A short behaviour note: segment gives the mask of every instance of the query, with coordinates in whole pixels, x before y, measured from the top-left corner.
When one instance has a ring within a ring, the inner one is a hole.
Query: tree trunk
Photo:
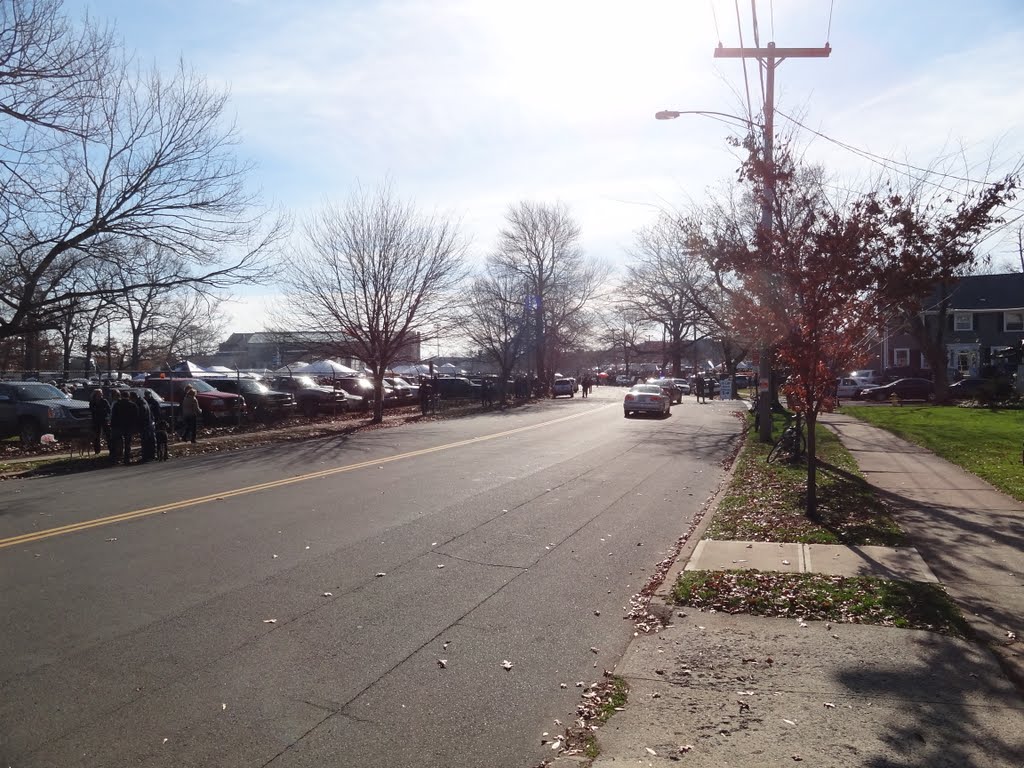
[[[807,414],[806,426],[807,432],[807,482],[806,515],[810,520],[818,520],[818,516],[816,492],[816,438],[815,431],[817,414],[812,411]]]
[[[371,423],[376,424],[382,423],[383,419],[383,371],[374,371],[374,400],[373,413]]]

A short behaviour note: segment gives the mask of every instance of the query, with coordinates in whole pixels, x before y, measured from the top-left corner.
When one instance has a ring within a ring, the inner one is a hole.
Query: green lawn
[[[842,412],[887,430],[921,446],[977,475],[1018,500],[1024,502],[1024,465],[1021,460],[1024,447],[1024,410],[945,406],[915,406],[893,407],[843,406]]]

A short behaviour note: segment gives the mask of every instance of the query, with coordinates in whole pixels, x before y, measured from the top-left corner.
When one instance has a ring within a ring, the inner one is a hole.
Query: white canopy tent
[[[175,373],[182,373],[191,376],[199,375],[207,372],[203,367],[186,360],[178,363],[172,370]]]
[[[288,374],[301,372],[306,373],[310,363],[299,361],[275,370],[274,373],[281,374]]]
[[[310,364],[302,369],[303,374],[328,375],[334,374],[339,375],[350,375],[357,374],[356,370],[330,359],[324,359]]]

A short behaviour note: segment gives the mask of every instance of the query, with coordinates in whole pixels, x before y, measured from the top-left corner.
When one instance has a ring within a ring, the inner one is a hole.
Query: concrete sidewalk
[[[1009,672],[1024,689],[1024,506],[974,475],[886,431],[840,414],[823,414],[819,420],[837,433],[844,446],[852,453],[862,473],[892,507],[898,521],[937,578],[964,613],[979,638],[999,654]]]
[[[596,732],[601,751],[592,768],[689,765],[704,768],[753,768],[804,765],[822,767],[1019,768],[1024,754],[1024,704],[991,655],[976,644],[929,632],[850,624],[835,625],[739,615],[713,614],[684,609],[673,618],[674,624],[658,634],[634,641],[616,671],[629,682],[629,703]]]
[[[752,570],[794,573],[816,573],[851,577],[860,576],[872,576],[886,579],[930,583],[938,581],[914,547],[856,546],[701,539],[698,543],[684,570]]]
[[[807,571],[846,567],[880,569],[875,575],[941,583],[977,632],[979,643],[928,632],[885,627],[706,613],[687,608],[673,610],[671,624],[659,634],[636,638],[616,670],[630,686],[629,703],[596,733],[601,752],[593,768],[690,764],[710,768],[788,765],[983,768],[1020,768],[1024,763],[1024,669],[1024,506],[972,475],[922,449],[852,418],[832,414],[821,417],[853,454],[862,472],[888,502],[914,547],[877,553],[861,547],[812,551],[798,544],[754,545],[750,542],[699,542],[686,567]]]

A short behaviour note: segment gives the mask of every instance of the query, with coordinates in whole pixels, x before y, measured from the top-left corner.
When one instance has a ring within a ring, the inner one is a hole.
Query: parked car
[[[195,389],[200,407],[202,420],[206,423],[238,417],[246,408],[245,399],[239,395],[221,391],[205,381],[197,378],[161,378],[157,376],[151,376],[145,382],[146,386],[157,392],[163,399],[176,404],[180,404],[186,387],[191,386]]]
[[[623,374],[620,374],[615,377],[614,383],[618,386],[629,386],[631,382],[631,377]]]
[[[870,386],[850,377],[840,377],[836,379],[836,396],[840,399],[846,399],[857,398],[860,391]]]
[[[91,435],[91,417],[88,404],[71,398],[55,386],[39,382],[0,382],[0,438],[4,439],[17,436],[23,445],[38,445],[43,434],[53,434],[57,440]]]
[[[443,398],[480,398],[481,385],[475,385],[470,382],[468,378],[460,377],[440,377],[432,381],[432,385],[436,394]]]
[[[400,402],[404,404],[409,404],[413,402],[418,402],[418,396],[419,390],[418,385],[414,385],[400,377],[387,377],[383,381],[394,390]]]
[[[552,395],[555,399],[560,396],[567,396],[574,399],[574,393],[573,380],[568,378],[561,378],[554,381],[552,391]]]
[[[359,410],[365,407],[362,396],[351,395],[343,390],[319,385],[310,376],[282,376],[272,380],[271,385],[277,390],[291,393],[296,402],[297,409],[305,415],[311,417],[319,413],[330,414],[346,413],[350,410]]]
[[[669,397],[672,402],[681,403],[684,392],[678,383],[679,380],[671,378],[652,379],[646,383],[660,386]],[[689,394],[689,387],[687,384],[686,393]]]
[[[334,380],[335,386],[344,391],[361,399],[363,403],[363,409],[368,409],[374,401],[375,394],[373,381],[364,377],[342,377]],[[399,399],[393,388],[385,385],[383,393],[383,405],[387,407],[399,404]]]
[[[949,393],[952,398],[957,400],[974,399],[987,400],[996,399],[1008,396],[1013,389],[1008,378],[999,379],[976,377],[968,377],[949,385]]]
[[[871,369],[859,369],[849,372],[848,378],[854,379],[861,383],[864,387],[871,386],[876,386],[881,384],[881,379],[878,371]]]
[[[628,418],[635,413],[656,413],[662,416],[668,416],[670,412],[670,399],[661,387],[655,384],[636,384],[625,393],[623,402],[624,416]]]
[[[902,378],[888,384],[861,389],[860,394],[861,399],[881,402],[890,398],[895,394],[902,400],[921,400],[928,401],[933,398],[934,390],[932,382],[926,379],[918,378]]]
[[[280,418],[294,413],[296,409],[296,401],[291,393],[273,389],[254,378],[229,377],[205,378],[204,381],[221,391],[242,396],[245,400],[248,414],[258,419],[271,419]]]

